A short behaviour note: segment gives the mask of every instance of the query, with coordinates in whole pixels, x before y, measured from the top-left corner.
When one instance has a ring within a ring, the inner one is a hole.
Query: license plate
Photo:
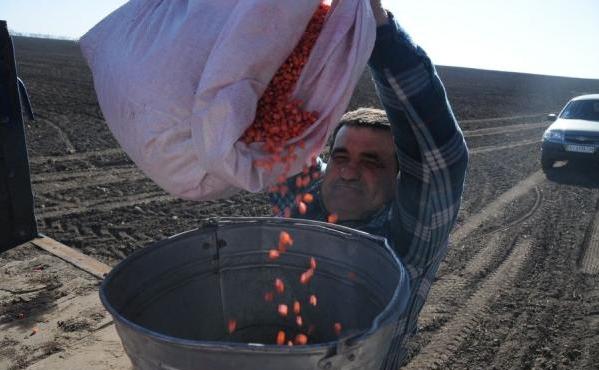
[[[594,153],[596,148],[594,146],[576,145],[566,145],[565,149],[570,152],[587,153]]]

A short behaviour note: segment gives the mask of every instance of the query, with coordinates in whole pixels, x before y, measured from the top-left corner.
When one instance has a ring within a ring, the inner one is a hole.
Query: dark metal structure
[[[37,236],[37,229],[34,214],[33,196],[31,187],[29,166],[23,121],[23,109],[30,119],[33,119],[33,114],[24,84],[17,76],[17,72],[13,45],[5,21],[0,21],[0,253],[33,239]]]
[[[314,221],[273,218],[231,218],[215,220],[210,226],[179,235],[138,250],[113,269],[103,282],[100,291],[101,300],[113,317],[124,347],[136,369],[206,370],[211,369],[228,370],[261,369],[268,370],[345,369],[378,369],[386,355],[398,320],[404,315],[410,290],[406,271],[384,239],[349,228]],[[279,259],[268,259],[269,249],[276,248],[281,230],[287,230],[295,241]],[[292,339],[299,333],[309,333],[309,344],[300,346],[275,345],[278,330],[285,330],[288,339]],[[285,318],[276,313],[278,304],[285,303],[291,307],[295,299],[301,302],[302,326],[298,326],[293,309]],[[310,256],[318,261],[314,276],[308,285],[302,284],[299,277],[310,265]],[[284,292],[275,294],[272,301],[264,298],[264,294],[273,290],[276,277],[284,282]],[[318,303],[315,307],[307,303],[310,294],[317,294]],[[232,318],[236,323],[235,331],[229,332],[228,323]],[[343,325],[340,335],[333,330],[336,322]]]

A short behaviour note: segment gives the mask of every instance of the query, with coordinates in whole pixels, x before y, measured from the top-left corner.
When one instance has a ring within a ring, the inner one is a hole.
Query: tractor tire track
[[[469,219],[469,217],[479,211],[479,207],[484,204],[488,203],[488,199],[492,197],[494,189],[492,180],[490,174],[487,172],[476,173],[476,182],[472,182],[473,177],[467,177],[465,184],[464,195],[462,201],[458,220],[458,224],[461,224]]]
[[[544,122],[540,123],[520,124],[505,126],[495,127],[480,129],[471,130],[467,130],[463,131],[464,136],[467,138],[477,137],[489,135],[497,135],[507,133],[529,130],[548,127],[550,123]]]
[[[31,179],[34,184],[43,182],[60,181],[74,179],[87,179],[100,176],[105,174],[108,172],[113,175],[124,175],[136,172],[136,167],[132,166],[121,166],[117,167],[90,168],[86,170],[80,171],[50,172],[40,173],[32,175]]]
[[[452,316],[455,314],[455,308],[458,304],[459,299],[463,298],[465,292],[468,285],[475,281],[491,267],[499,256],[499,250],[501,246],[501,236],[498,234],[493,234],[484,248],[480,250],[463,271],[446,275],[434,283],[431,288],[429,295],[428,303],[423,308],[419,317],[418,325],[423,331],[432,330],[436,327],[441,326]]]
[[[540,143],[542,141],[539,139],[534,139],[532,140],[525,140],[510,144],[486,146],[469,149],[469,153],[472,155],[477,154],[492,152],[500,150],[509,149],[529,145]]]
[[[82,202],[78,207],[70,209],[62,209],[62,207],[53,207],[47,208],[38,213],[38,219],[45,219],[54,218],[91,212],[107,212],[116,209],[158,202],[163,203],[171,202],[178,199],[174,197],[166,194],[160,191],[158,192],[153,192],[137,194],[123,197],[119,197],[114,201],[106,201],[106,199]]]
[[[57,132],[61,140],[65,145],[68,152],[69,153],[73,153],[77,152],[75,147],[72,143],[65,131],[58,125],[46,117],[40,116],[43,120],[45,122]]]
[[[529,219],[535,214],[540,207],[542,198],[540,191],[535,186],[535,201],[532,207],[523,215],[503,226],[481,236],[477,236],[472,242],[476,246],[481,239],[487,239],[485,246],[472,257],[464,268],[442,276],[432,286],[429,295],[429,304],[425,305],[419,317],[419,325],[424,328],[433,327],[444,321],[451,313],[452,307],[456,307],[463,297],[467,287],[471,286],[496,268],[503,260],[508,249],[513,246],[514,240],[510,240],[506,243],[502,243],[504,234],[500,233]],[[451,264],[451,260],[443,261],[444,265]]]
[[[135,168],[122,168],[112,170],[107,172],[105,169],[94,171],[90,171],[50,176],[46,177],[36,176],[33,185],[34,191],[36,195],[41,194],[46,194],[50,193],[95,186],[99,186],[140,180],[147,177],[142,172]],[[58,180],[64,180],[66,177],[71,179],[68,181],[59,182]]]
[[[586,245],[592,232],[596,213],[596,208],[587,209],[589,204],[597,205],[597,188],[565,188],[551,181],[546,181],[539,187],[543,196],[542,205],[539,211],[520,228],[507,231],[503,235],[522,235],[521,239],[529,239],[534,241],[530,254],[512,286],[497,293],[497,297],[488,308],[489,314],[484,314],[452,354],[446,358],[438,361],[438,366],[448,369],[480,368],[497,369],[547,369],[551,368],[576,369],[596,369],[599,351],[596,327],[599,323],[599,295],[597,275],[579,273],[578,268]],[[421,335],[421,348],[433,343],[431,339],[438,332],[430,331]],[[572,232],[575,227],[580,231]]]
[[[465,223],[464,223],[451,234],[451,239],[454,244],[458,244],[461,242],[475,230],[491,217],[492,217],[499,212],[511,202],[517,198],[522,196],[533,189],[536,186],[546,179],[542,171],[537,171],[504,193],[497,199],[485,207],[478,213],[468,218]]]
[[[56,156],[53,155],[49,156],[48,155],[42,156],[36,156],[29,158],[30,163],[35,164],[41,164],[50,161],[64,161],[79,160],[83,160],[95,157],[100,157],[118,155],[125,155],[124,151],[119,148],[113,148],[101,150],[84,152],[66,155]]]
[[[64,209],[60,206],[46,208],[37,213],[37,218],[41,220],[46,220],[65,216],[76,215],[92,212],[108,212],[117,209],[138,206],[151,203],[169,203],[178,202],[183,203],[182,208],[189,207],[190,203],[173,196],[169,195],[162,191],[146,192],[123,197],[114,197],[98,200],[81,202],[78,206],[70,209]],[[220,200],[205,201],[201,203],[201,209],[202,213],[209,213],[214,210],[222,209],[224,204],[227,204],[233,208],[237,207],[236,202],[226,199]],[[251,193],[246,193],[240,195],[237,199],[238,202],[254,199],[255,195]]]
[[[491,276],[484,282],[479,290],[467,300],[460,310],[455,314],[453,318],[449,321],[433,335],[430,343],[419,352],[405,368],[410,369],[442,369],[447,362],[455,355],[457,349],[477,326],[482,321],[490,314],[489,308],[500,293],[509,289],[526,261],[531,251],[533,243],[529,240],[518,240],[508,257]]]
[[[450,358],[477,323],[485,318],[485,313],[492,303],[497,294],[496,286],[509,285],[523,266],[530,249],[530,241],[518,242],[518,236],[507,238],[500,232],[516,226],[529,219],[538,211],[542,204],[542,196],[537,186],[545,179],[542,172],[538,171],[517,184],[479,212],[468,218],[464,224],[451,235],[455,245],[461,243],[484,224],[502,212],[510,203],[532,191],[535,198],[534,202],[527,212],[506,224],[470,242],[470,244],[480,245],[476,240],[487,239],[486,243],[473,257],[469,258],[466,266],[458,271],[454,271],[439,277],[439,280],[432,285],[428,300],[419,317],[419,326],[423,332],[430,332],[428,342],[415,356],[409,364],[407,368],[440,368]],[[442,265],[452,265],[451,260],[445,260]],[[464,303],[464,295],[471,297]]]
[[[485,118],[479,119],[475,119],[459,120],[459,123],[463,124],[480,123],[487,123],[513,120],[533,118],[539,118],[547,115],[543,113],[537,113],[539,114],[522,115],[502,117]]]
[[[533,216],[541,206],[543,197],[537,185],[533,189],[535,195],[535,199],[534,203],[530,209],[526,213],[519,217],[513,220],[490,231],[488,231],[480,235],[477,235],[469,239],[473,242],[483,239],[487,237],[492,234],[500,232],[505,231],[524,222]]]
[[[589,230],[589,233],[586,239],[586,247],[580,266],[582,272],[588,274],[599,274],[599,203],[597,209],[592,225]]]

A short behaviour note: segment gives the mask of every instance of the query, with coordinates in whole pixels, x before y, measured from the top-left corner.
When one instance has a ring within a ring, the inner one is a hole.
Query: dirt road
[[[419,321],[419,330],[411,344],[410,369],[596,369],[599,362],[599,166],[595,164],[569,164],[546,175],[539,171],[540,136],[547,125],[544,114],[557,111],[569,96],[599,90],[599,81],[590,81],[451,69],[440,69],[472,154],[458,228],[452,234],[453,245],[440,271]],[[211,216],[266,216],[270,208],[264,195],[243,193],[227,200],[197,203],[178,200],[164,193],[133,166],[109,133],[98,109],[89,73],[75,45],[69,42],[20,39],[16,43],[21,76],[28,85],[38,120],[28,124],[27,130],[39,228],[46,234],[112,266],[135,250],[155,240],[200,226],[203,218]],[[60,304],[60,294],[49,294],[44,290],[15,290],[0,284],[0,325],[16,325],[20,311],[30,316],[41,315],[48,306]],[[19,337],[0,332],[0,356],[19,360],[7,362],[10,369],[24,368],[44,356],[68,347],[71,339],[60,338],[50,350],[36,352]],[[375,105],[376,99],[366,80],[356,94],[351,107]],[[8,265],[36,256],[9,252],[0,256],[0,268],[6,270]],[[26,302],[15,311],[14,301],[26,296]],[[81,289],[86,293],[92,288],[86,282]],[[69,284],[64,279],[56,284]]]

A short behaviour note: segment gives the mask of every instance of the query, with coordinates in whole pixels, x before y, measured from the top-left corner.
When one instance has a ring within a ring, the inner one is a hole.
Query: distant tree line
[[[31,37],[36,38],[50,39],[65,40],[76,41],[79,39],[77,38],[62,36],[51,35],[38,33],[29,33],[19,32],[12,30],[9,28],[8,30],[10,35],[13,36]]]

